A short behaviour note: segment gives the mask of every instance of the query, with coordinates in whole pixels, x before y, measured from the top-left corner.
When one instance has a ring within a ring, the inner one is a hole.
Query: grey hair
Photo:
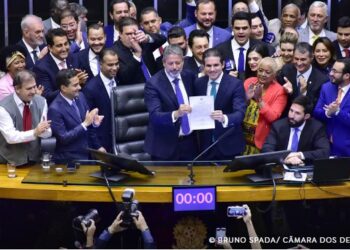
[[[318,7],[323,9],[325,13],[326,16],[328,16],[328,8],[327,4],[321,1],[315,1],[310,5],[309,10],[314,7]]]
[[[22,19],[21,24],[21,30],[23,30],[30,27],[31,23],[35,20],[41,22],[42,22],[42,18],[35,15],[29,14],[25,15]]]
[[[34,80],[35,82],[35,75],[32,71],[28,70],[21,70],[23,71],[18,71],[15,75],[14,79],[13,80],[13,86],[16,87],[21,87],[23,83],[29,81]]]
[[[165,49],[163,55],[163,62],[165,62],[165,61],[169,55],[177,55],[181,57],[182,59],[184,55],[183,56],[183,51],[180,46],[176,45],[168,45]]]
[[[301,16],[301,12],[299,6],[297,6],[297,5],[293,3],[288,3],[290,4],[285,5],[282,10],[282,13],[288,8],[292,7],[297,9],[298,15],[299,18]]]

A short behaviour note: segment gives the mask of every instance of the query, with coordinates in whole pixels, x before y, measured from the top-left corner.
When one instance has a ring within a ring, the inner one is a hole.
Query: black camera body
[[[87,228],[91,226],[91,221],[89,220],[93,220],[94,222],[98,222],[100,219],[97,209],[91,209],[85,216],[81,215],[73,219],[72,224],[72,225],[74,229],[79,231],[83,231],[82,225],[80,224],[84,224],[86,227]]]
[[[134,226],[134,224],[133,217],[138,218],[138,215],[137,210],[139,210],[139,205],[138,201],[133,199],[135,191],[132,189],[125,189],[122,195],[122,205],[121,209],[123,212],[121,218],[123,221],[120,226],[122,227],[129,228]]]

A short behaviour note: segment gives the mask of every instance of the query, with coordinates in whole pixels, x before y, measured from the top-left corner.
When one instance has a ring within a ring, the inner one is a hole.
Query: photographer
[[[86,236],[86,243],[85,248],[94,248],[99,249],[104,248],[113,235],[122,231],[127,230],[127,228],[120,226],[123,222],[122,218],[123,212],[120,212],[115,219],[112,224],[101,233],[93,244],[93,237],[95,230],[95,225],[92,221],[90,227],[86,228],[84,224],[81,224]],[[141,212],[137,210],[138,217],[133,217],[134,223],[137,229],[141,231],[145,249],[151,249],[156,247],[153,238],[146,222]]]

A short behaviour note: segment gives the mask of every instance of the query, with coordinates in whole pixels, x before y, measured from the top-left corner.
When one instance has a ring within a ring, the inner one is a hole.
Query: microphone
[[[194,179],[193,166],[196,161],[202,156],[206,153],[225,137],[230,134],[235,130],[235,126],[234,125],[228,129],[221,135],[211,144],[197,155],[188,165],[189,171],[190,169],[189,180],[189,184],[192,185],[193,185],[195,181]]]

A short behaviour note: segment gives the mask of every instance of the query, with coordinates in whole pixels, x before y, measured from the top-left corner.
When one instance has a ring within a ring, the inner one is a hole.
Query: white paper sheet
[[[193,96],[189,97],[189,102],[192,109],[192,111],[188,116],[191,130],[195,130],[214,129],[215,127],[215,122],[210,116],[211,114],[214,110],[214,100],[213,96]]]

